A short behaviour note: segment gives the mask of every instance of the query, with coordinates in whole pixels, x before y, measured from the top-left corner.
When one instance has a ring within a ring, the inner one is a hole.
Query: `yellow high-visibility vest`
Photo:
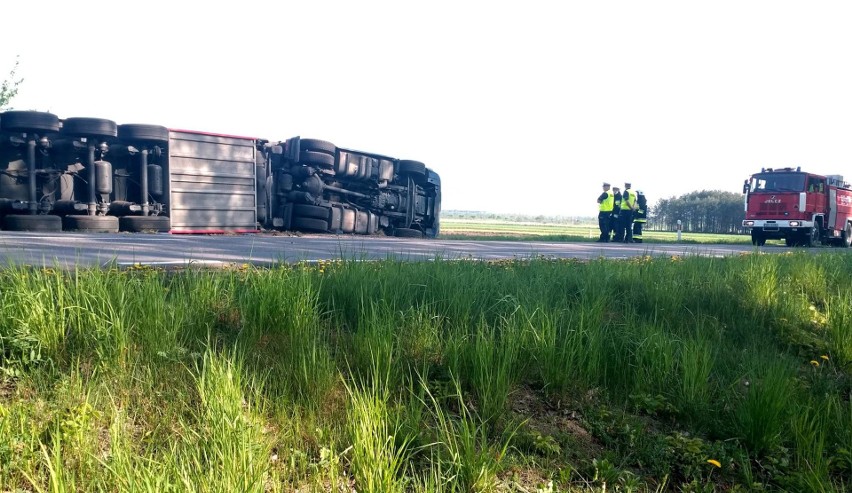
[[[622,193],[621,210],[631,210],[635,209],[636,195],[630,190],[626,190]]]
[[[610,190],[606,191],[607,197],[606,199],[602,201],[599,205],[599,212],[611,212],[614,207],[614,194]]]

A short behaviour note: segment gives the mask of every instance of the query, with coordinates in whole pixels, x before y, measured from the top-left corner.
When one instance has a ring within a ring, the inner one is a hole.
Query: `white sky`
[[[628,179],[652,201],[706,188],[740,192],[743,180],[762,166],[799,166],[815,173],[852,175],[852,2],[840,1],[491,1],[226,1],[64,1],[4,2],[0,44],[0,79],[4,79],[20,54],[19,76],[24,78],[14,109],[50,111],[63,118],[82,116],[282,140],[297,135],[332,141],[339,146],[422,161],[442,175],[444,209],[595,216],[601,181],[619,184]]]

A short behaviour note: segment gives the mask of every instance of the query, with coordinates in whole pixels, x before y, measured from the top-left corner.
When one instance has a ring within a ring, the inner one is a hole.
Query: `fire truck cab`
[[[799,168],[765,168],[745,181],[743,188],[745,207],[744,227],[750,229],[753,245],[762,246],[769,239],[784,239],[787,246],[817,246],[824,243],[845,247],[852,245],[852,191],[841,175],[820,175],[804,172]]]

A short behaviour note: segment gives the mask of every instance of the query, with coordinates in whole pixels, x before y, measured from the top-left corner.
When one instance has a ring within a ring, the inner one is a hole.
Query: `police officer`
[[[611,218],[613,213],[614,203],[614,195],[612,191],[610,191],[610,184],[605,182],[603,184],[603,193],[597,198],[597,202],[599,205],[599,212],[598,219],[599,223],[600,235],[598,242],[609,242],[612,224],[611,223]]]
[[[632,237],[634,243],[642,243],[642,231],[644,226],[647,221],[647,200],[644,194],[641,190],[636,190],[636,200],[637,208],[634,215],[633,222],[633,232]]]
[[[618,230],[617,234],[622,242],[631,244],[633,232],[632,228],[633,224],[633,216],[637,206],[636,201],[636,195],[631,189],[631,183],[625,181],[625,189],[622,193],[622,197],[619,214]]]
[[[610,221],[610,230],[613,234],[611,241],[616,242],[622,241],[624,235],[622,230],[620,238],[618,233],[619,217],[622,199],[622,195],[618,186],[613,187],[613,209]]]

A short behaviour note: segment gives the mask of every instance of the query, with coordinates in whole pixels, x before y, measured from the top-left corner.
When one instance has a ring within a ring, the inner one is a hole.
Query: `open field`
[[[327,262],[256,269],[162,271],[150,268],[77,270],[13,268],[0,273],[0,491],[248,491],[468,492],[473,491],[847,491],[852,481],[852,255],[792,252],[778,255],[749,254],[718,259],[690,257],[579,261],[575,260],[382,262]]]
[[[499,221],[495,220],[473,219],[446,218],[441,220],[441,239],[476,239],[561,241],[595,241],[599,235],[598,224],[586,224],[578,225]],[[686,243],[730,244],[751,243],[749,235],[730,235],[695,233],[682,233],[681,242]],[[677,242],[677,232],[646,231],[642,234],[645,242]]]

